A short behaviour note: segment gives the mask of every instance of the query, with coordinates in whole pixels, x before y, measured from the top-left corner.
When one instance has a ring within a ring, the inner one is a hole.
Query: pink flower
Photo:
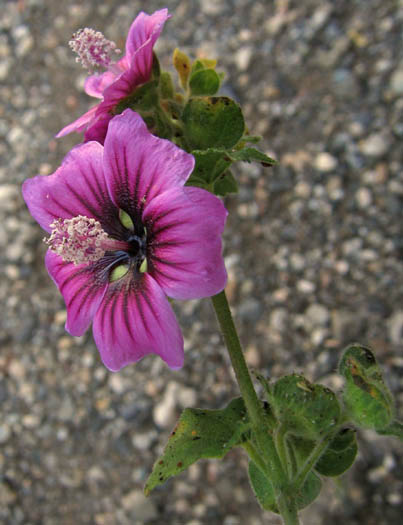
[[[156,353],[174,369],[183,365],[183,341],[180,329],[166,296],[177,299],[201,298],[221,292],[227,282],[222,255],[221,237],[227,214],[221,201],[205,190],[184,186],[194,166],[194,158],[170,142],[151,135],[139,115],[128,109],[110,122],[104,146],[96,142],[83,143],[72,150],[53,175],[33,177],[23,184],[23,196],[32,215],[51,236],[46,240],[50,247],[46,256],[47,270],[63,295],[67,309],[66,329],[71,335],[81,336],[93,321],[93,334],[104,364],[114,371],[151,353]]]
[[[162,9],[150,15],[141,12],[133,22],[130,28],[126,42],[126,54],[118,61],[111,64],[110,57],[116,47],[100,33],[88,29],[80,30],[74,35],[75,39],[71,42],[71,46],[79,55],[79,60],[88,68],[99,66],[109,68],[103,73],[89,76],[85,83],[85,90],[88,95],[101,99],[100,103],[96,105],[75,121],[62,129],[55,137],[62,137],[74,131],[84,133],[84,141],[96,140],[103,144],[109,123],[113,116],[113,110],[120,101],[134,92],[136,88],[150,80],[153,60],[153,47],[161,32],[165,22],[170,16],[167,9]]]

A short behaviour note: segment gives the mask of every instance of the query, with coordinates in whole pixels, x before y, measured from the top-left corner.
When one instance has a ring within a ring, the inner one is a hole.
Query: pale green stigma
[[[147,259],[145,258],[142,262],[140,266],[139,271],[141,273],[143,273],[147,272],[148,265],[147,263]]]
[[[109,281],[112,282],[116,281],[120,279],[126,275],[129,269],[129,266],[125,265],[119,265],[114,268],[111,272],[109,276]]]
[[[124,210],[120,209],[119,210],[119,219],[122,225],[129,230],[134,231],[134,224],[130,216]]]

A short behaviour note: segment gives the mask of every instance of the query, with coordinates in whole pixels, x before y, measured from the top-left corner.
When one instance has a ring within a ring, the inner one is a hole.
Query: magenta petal
[[[155,12],[151,15],[141,12],[133,22],[129,30],[126,42],[126,56],[130,67],[138,69],[145,75],[150,73],[152,62],[152,49],[162,30],[165,22],[170,16],[167,9],[165,8]]]
[[[62,258],[49,250],[46,255],[45,262],[49,274],[59,289],[65,301],[67,310],[67,319],[65,328],[71,335],[78,336],[82,335],[88,328],[101,302],[107,287],[109,281],[94,277],[94,271],[92,267],[84,264],[76,266],[72,263],[65,263]]]
[[[138,206],[137,211],[142,208],[157,195],[171,188],[183,186],[193,169],[194,163],[194,157],[167,140],[158,138],[152,135],[139,115],[128,108],[121,114],[113,118],[109,124],[108,131],[104,146],[104,171],[111,197],[117,206],[130,212],[130,205]]]
[[[116,73],[110,71],[106,71],[101,74],[95,74],[90,76],[85,80],[84,89],[87,94],[94,97],[103,99],[103,93],[108,86],[116,79]]]
[[[158,196],[144,209],[143,222],[152,228],[147,233],[150,238],[150,258],[149,271],[168,296],[179,299],[190,299],[211,296],[223,290],[226,284],[227,276],[222,255],[221,235],[223,231],[227,215],[226,209],[217,197],[202,189],[191,187],[180,189],[173,189]]]
[[[91,108],[91,109],[76,120],[59,131],[55,138],[59,138],[68,134],[74,131],[77,132],[81,132],[85,130],[88,124],[95,116],[96,112],[99,106],[97,105]]]
[[[150,72],[144,75],[141,71],[134,68],[130,68],[124,72],[111,84],[107,87],[103,93],[104,100],[112,108],[118,104],[123,99],[133,93],[136,87],[149,81],[150,77]]]
[[[94,120],[88,127],[84,135],[84,141],[96,141],[103,145],[107,132],[109,123],[113,116],[108,112],[101,113],[101,110],[98,116]],[[103,104],[101,102],[100,106]]]
[[[25,181],[22,188],[23,197],[31,213],[44,230],[51,231],[50,225],[56,218],[70,218],[80,215],[93,217],[101,222],[106,211],[111,205],[108,195],[102,167],[103,147],[95,142],[88,142],[73,149],[65,158],[56,172],[48,176],[37,176]]]
[[[137,361],[149,353],[156,353],[172,368],[180,368],[183,364],[183,338],[173,311],[163,292],[155,281],[148,274],[142,274],[137,281],[132,278],[125,278],[110,284],[101,305],[94,318],[93,329],[94,338],[105,366],[111,370],[116,371],[129,364]]]

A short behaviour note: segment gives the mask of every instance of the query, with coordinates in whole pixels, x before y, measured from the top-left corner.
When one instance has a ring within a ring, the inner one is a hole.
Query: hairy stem
[[[273,440],[266,425],[265,416],[262,404],[258,398],[249,373],[225,293],[223,290],[222,292],[212,297],[213,306],[229,353],[230,358],[249,417],[258,448],[258,453],[262,459],[261,466],[265,465],[265,473],[272,483],[279,509],[286,525],[293,525],[298,523],[297,510],[292,498],[285,498],[284,491],[288,489],[288,476],[284,470]]]

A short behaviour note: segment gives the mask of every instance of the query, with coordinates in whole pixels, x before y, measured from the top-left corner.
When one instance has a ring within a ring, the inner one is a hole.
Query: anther
[[[92,72],[95,68],[108,68],[111,63],[111,55],[114,53],[120,53],[121,51],[117,49],[115,43],[106,39],[102,33],[89,28],[79,29],[72,37],[69,43],[70,48],[78,55],[76,61],[82,64],[82,66]]]
[[[50,250],[59,255],[67,262],[72,262],[76,265],[96,261],[103,257],[106,251],[111,251],[128,248],[127,242],[111,239],[102,228],[101,224],[93,218],[89,218],[81,215],[69,219],[57,219],[50,225],[52,229],[51,235],[48,239],[44,239]]]

